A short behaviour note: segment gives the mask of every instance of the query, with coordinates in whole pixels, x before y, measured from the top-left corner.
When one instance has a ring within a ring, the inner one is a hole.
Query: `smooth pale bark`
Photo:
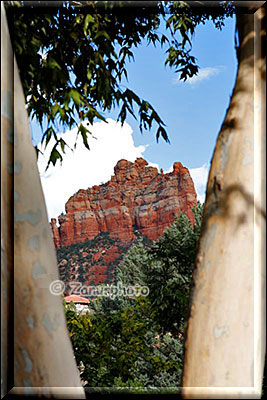
[[[5,258],[9,258],[8,250],[13,240],[10,230],[11,223],[10,216],[12,182],[14,177],[14,329],[14,387],[8,394],[37,395],[58,398],[86,398],[80,380],[67,330],[61,296],[54,296],[49,289],[50,283],[58,278],[56,255],[49,227],[47,213],[36,161],[36,155],[32,144],[24,97],[16,63],[12,55],[4,8],[1,2],[3,40],[8,58],[2,57],[3,79],[4,85],[3,108],[6,104],[7,115],[2,115],[4,128],[2,132],[2,151],[4,156],[2,160],[2,208],[3,224],[1,249]],[[8,142],[13,128],[10,122],[14,117],[14,160],[9,156],[11,144]],[[11,303],[10,290],[5,290],[4,306]],[[14,104],[10,97],[13,93],[13,81],[14,83]],[[5,332],[5,345],[10,348]],[[4,330],[7,325],[7,314],[5,310],[5,323]],[[4,284],[7,280],[5,267],[4,272]],[[13,364],[13,358],[7,360]],[[14,77],[13,74],[13,60],[14,62]],[[5,383],[5,390],[9,389]]]
[[[261,7],[255,14],[237,14],[237,27],[239,38],[239,63],[236,81],[229,107],[218,137],[209,175],[202,230],[195,271],[190,316],[188,326],[182,394],[186,398],[260,398],[261,390],[265,349],[263,308],[265,303],[265,290],[264,259],[266,208],[262,194],[265,184],[264,164],[265,138],[264,125],[265,111],[266,60],[263,47],[265,7]]]
[[[1,107],[1,399],[12,386],[13,364],[11,348],[12,333],[11,328],[12,316],[11,312],[12,308],[12,304],[11,300],[13,296],[12,288],[13,270],[13,193],[13,176],[10,172],[10,168],[13,164],[13,73],[12,75],[13,55],[8,40],[8,32],[4,17],[1,7]]]

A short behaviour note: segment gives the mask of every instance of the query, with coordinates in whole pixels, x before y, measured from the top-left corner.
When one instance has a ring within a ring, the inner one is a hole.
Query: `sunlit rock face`
[[[164,174],[158,172],[157,168],[152,167],[142,158],[137,158],[135,162],[124,160],[119,160],[114,169],[114,174],[107,183],[84,190],[80,190],[68,200],[65,206],[66,213],[58,217],[59,227],[57,227],[56,220],[52,219],[50,224],[52,231],[55,247],[60,247],[93,239],[99,232],[108,232],[110,237],[124,242],[128,242],[135,238],[135,232],[138,231],[143,235],[152,240],[156,240],[161,235],[166,227],[173,223],[175,215],[179,215],[181,211],[185,212],[192,222],[194,218],[192,208],[198,203],[193,182],[188,170],[179,162],[174,163],[172,172]]]

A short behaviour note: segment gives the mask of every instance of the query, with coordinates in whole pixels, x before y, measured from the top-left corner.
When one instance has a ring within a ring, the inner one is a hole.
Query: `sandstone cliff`
[[[197,203],[194,185],[188,170],[179,162],[174,163],[172,172],[164,174],[148,164],[143,158],[137,158],[134,163],[121,159],[114,168],[114,174],[107,183],[84,190],[80,190],[69,199],[65,206],[66,214],[58,217],[59,228],[56,224],[56,219],[51,219],[51,227],[56,248],[82,242],[92,239],[101,232],[108,232],[111,238],[127,243],[134,239],[136,230],[151,240],[156,240],[163,232],[165,227],[171,224],[174,220],[175,215],[182,211],[186,213],[189,218],[193,220],[192,208]]]

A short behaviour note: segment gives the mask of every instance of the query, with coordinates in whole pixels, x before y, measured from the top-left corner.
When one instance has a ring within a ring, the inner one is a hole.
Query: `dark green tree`
[[[145,266],[152,260],[149,260],[149,255],[147,249],[144,245],[141,235],[124,256],[121,265],[115,269],[115,277],[116,281],[122,281],[126,285],[144,285],[145,279]]]
[[[175,221],[171,227],[167,227],[160,239],[156,241],[149,252],[152,262],[147,264],[145,271],[146,276],[145,281],[149,288],[149,297],[153,310],[155,310],[155,321],[159,323],[164,333],[169,332],[176,335],[183,330],[188,317],[189,307],[189,298],[192,281],[192,275],[197,252],[198,241],[199,241],[203,207],[199,202],[197,206],[194,210],[195,220],[193,225],[187,216],[183,213],[176,217]]]
[[[193,223],[182,213],[175,220],[172,226],[166,228],[161,238],[153,244],[151,248],[145,248],[141,237],[130,249],[123,259],[116,272],[116,282],[120,282],[125,286],[133,285],[148,286],[150,291],[147,297],[132,298],[121,296],[111,298],[103,296],[92,301],[91,307],[94,314],[90,316],[77,316],[73,310],[66,310],[67,322],[76,358],[77,364],[82,361],[85,366],[82,378],[87,381],[89,386],[119,386],[125,388],[175,387],[177,392],[181,381],[183,361],[183,337],[180,333],[183,328],[187,317],[189,298],[189,292],[200,230],[202,214],[202,205],[198,204],[194,211],[195,218]]]
[[[141,285],[148,286],[149,290],[149,294],[148,298],[154,312],[153,317],[155,322],[160,328],[162,333],[170,332],[176,336],[182,330],[187,319],[189,304],[189,296],[192,279],[192,274],[197,251],[198,239],[199,241],[203,207],[199,202],[194,211],[195,218],[193,226],[189,219],[185,214],[181,213],[179,217],[176,216],[175,221],[171,226],[166,228],[161,238],[156,241],[150,249],[145,249],[141,241],[132,246],[119,266],[116,274],[117,280],[122,281],[126,285]],[[129,299],[118,299],[116,303],[124,301],[129,302]]]
[[[84,369],[81,378],[87,382],[86,386],[93,387],[109,387],[140,388],[160,387],[167,388],[171,385],[176,387],[177,393],[181,382],[183,346],[181,341],[166,335],[159,341],[152,323],[150,304],[146,299],[138,298],[133,306],[127,306],[111,313],[88,315],[77,314],[74,306],[65,304],[65,308],[67,325],[77,364],[83,363]]]

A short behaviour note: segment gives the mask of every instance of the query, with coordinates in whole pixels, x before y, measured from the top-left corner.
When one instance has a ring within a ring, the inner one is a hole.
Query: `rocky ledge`
[[[52,219],[50,223],[56,248],[92,239],[101,232],[109,232],[110,237],[125,242],[130,241],[135,238],[135,230],[152,240],[156,240],[161,235],[166,227],[173,223],[175,215],[184,212],[193,221],[194,216],[191,209],[198,203],[193,182],[189,172],[180,162],[174,162],[172,172],[164,173],[151,166],[142,158],[137,158],[135,162],[124,160],[119,160],[114,169],[114,174],[107,183],[84,190],[80,190],[69,198],[65,206],[65,214],[58,217],[59,227],[57,227],[56,219]]]

